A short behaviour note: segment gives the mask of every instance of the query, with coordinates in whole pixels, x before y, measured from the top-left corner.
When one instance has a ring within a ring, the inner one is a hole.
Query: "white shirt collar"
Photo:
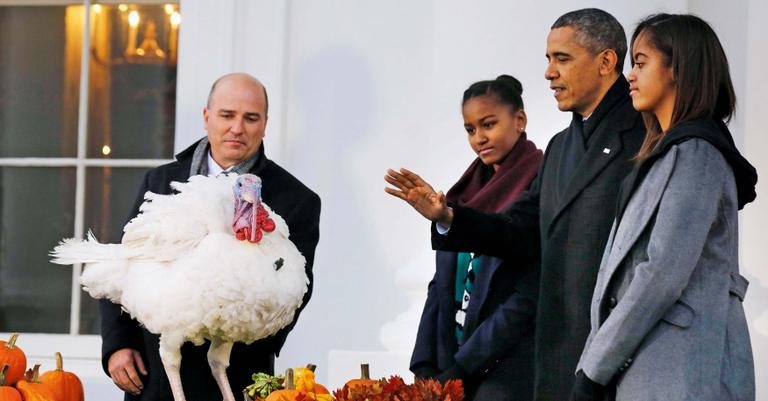
[[[216,176],[222,173],[222,172],[226,170],[224,169],[214,160],[210,151],[210,149],[207,154],[207,158],[208,176]]]

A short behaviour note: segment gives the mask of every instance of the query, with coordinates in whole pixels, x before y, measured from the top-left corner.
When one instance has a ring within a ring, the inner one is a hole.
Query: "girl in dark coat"
[[[535,269],[525,268],[526,263],[533,266],[534,261],[503,262],[499,259],[470,253],[438,251],[435,276],[430,285],[410,366],[417,378],[434,377],[442,380],[463,379],[468,400],[498,401],[533,399],[533,320],[538,279]],[[462,112],[470,146],[478,156],[455,185],[446,194],[449,203],[475,208],[489,213],[500,212],[512,204],[529,185],[535,176],[543,154],[526,136],[525,127],[527,121],[521,97],[522,87],[517,79],[502,74],[498,79],[474,83],[463,93]],[[514,269],[503,267],[506,262],[521,265]]]

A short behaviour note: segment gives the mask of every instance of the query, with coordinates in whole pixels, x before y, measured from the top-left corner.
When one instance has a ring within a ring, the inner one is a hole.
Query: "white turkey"
[[[139,215],[126,224],[121,244],[101,244],[90,233],[87,240],[65,239],[52,251],[53,261],[60,264],[85,263],[80,283],[93,298],[105,298],[120,305],[151,332],[160,334],[160,355],[176,401],[185,400],[179,373],[181,358],[180,348],[186,340],[200,346],[207,338],[211,342],[208,359],[211,371],[226,401],[235,401],[226,374],[233,342],[250,343],[271,335],[291,323],[307,289],[308,281],[305,271],[305,259],[289,239],[288,225],[261,200],[261,181],[256,175],[231,175],[218,177],[192,176],[187,183],[174,182],[170,185],[179,193],[164,195],[147,192]]]

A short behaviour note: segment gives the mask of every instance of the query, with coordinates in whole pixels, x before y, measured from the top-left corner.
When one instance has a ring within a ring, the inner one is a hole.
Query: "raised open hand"
[[[391,195],[399,198],[405,201],[409,204],[418,212],[426,218],[430,220],[438,223],[445,227],[450,227],[453,215],[451,208],[447,206],[446,198],[442,191],[437,192],[425,181],[418,175],[402,167],[399,172],[389,168],[384,180],[395,188],[385,187],[385,192]]]

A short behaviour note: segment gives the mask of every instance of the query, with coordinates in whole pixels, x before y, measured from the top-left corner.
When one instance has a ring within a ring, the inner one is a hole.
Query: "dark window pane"
[[[0,6],[0,157],[73,157],[76,153],[76,139],[79,96],[78,92],[80,69],[82,18],[82,7],[60,6]]]
[[[97,158],[106,156],[105,145],[112,158],[172,158],[175,119],[176,67],[176,46],[178,35],[177,5],[129,5],[115,6],[101,5],[98,12],[92,13],[91,55],[89,113],[88,157]]]
[[[85,224],[86,230],[90,229],[101,242],[118,243],[122,236],[122,230],[134,201],[136,199],[143,176],[148,169],[142,168],[118,168],[104,167],[102,168],[88,168],[86,175],[86,209]],[[87,294],[82,292],[80,332],[84,334],[94,334],[100,332],[98,303]]]
[[[64,333],[69,331],[71,279],[71,267],[56,265],[49,262],[48,252],[62,239],[73,235],[75,172],[74,168],[26,168],[0,167],[0,331]]]

